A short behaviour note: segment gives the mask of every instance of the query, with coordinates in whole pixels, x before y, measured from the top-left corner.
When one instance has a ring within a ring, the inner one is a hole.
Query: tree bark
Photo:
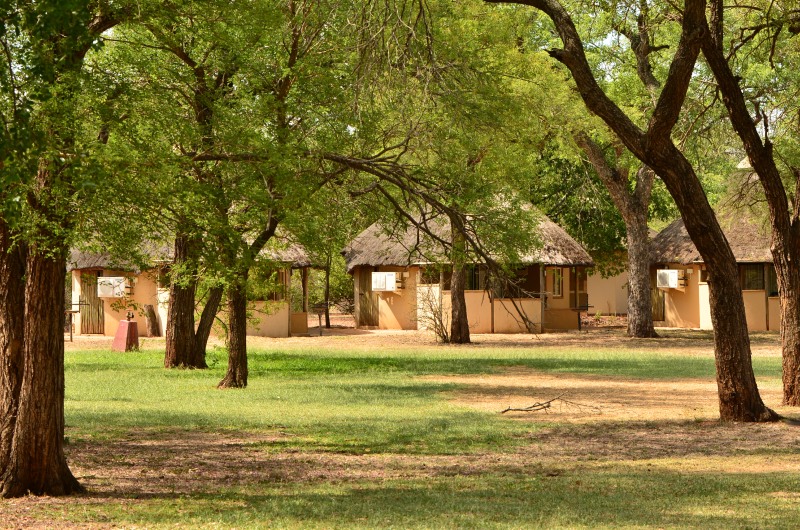
[[[194,351],[192,365],[199,368],[207,368],[207,364],[205,359],[208,340],[223,295],[223,287],[213,287],[209,291],[195,334],[193,347]]]
[[[329,253],[327,257],[326,265],[325,270],[325,286],[324,290],[325,314],[325,328],[329,330],[331,326],[330,319],[330,285],[331,263],[331,254]]]
[[[25,265],[26,253],[23,246],[14,246],[11,230],[2,218],[0,218],[0,477],[4,476],[9,461],[19,402],[20,389],[23,375],[25,290]]]
[[[450,342],[458,344],[471,343],[465,296],[466,270],[466,242],[464,236],[451,217],[451,233],[452,241],[451,258],[452,264],[451,289],[451,321]]]
[[[4,497],[18,497],[29,493],[37,495],[63,495],[85,491],[69,470],[63,449],[64,429],[64,367],[63,314],[65,298],[63,284],[66,271],[65,252],[45,253],[31,249],[27,262],[27,272],[25,292],[24,359],[16,418],[6,465],[0,478],[0,494]]]
[[[247,302],[246,283],[248,275],[247,271],[243,271],[235,283],[231,284],[228,289],[228,308],[229,324],[228,347],[228,366],[226,375],[218,385],[218,388],[243,388],[247,387],[248,367],[246,344],[247,310]]]
[[[649,233],[646,218],[630,223],[626,222],[628,258],[628,336],[641,338],[658,337],[653,324],[652,295],[650,281],[650,256]]]
[[[156,312],[154,306],[151,304],[145,304],[143,307],[144,312],[146,321],[146,333],[147,337],[160,337],[161,333]]]
[[[655,173],[645,166],[637,170],[636,183],[633,193],[629,191],[627,170],[612,166],[606,161],[601,148],[584,133],[578,133],[575,141],[584,150],[625,222],[628,254],[627,260],[628,280],[628,335],[632,337],[645,338],[658,337],[653,324],[652,307],[652,298],[649,273],[650,258],[649,231],[647,223],[648,211]]]
[[[173,275],[170,287],[170,293],[166,332],[165,368],[202,368],[205,362],[200,366],[195,365],[195,323],[194,319],[196,283],[194,246],[189,235],[183,234],[177,234],[175,241],[175,252],[173,267],[177,269],[188,278],[179,278]]]
[[[700,49],[702,36],[708,29],[705,23],[705,0],[686,0],[683,12],[681,36],[665,83],[646,131],[642,131],[605,93],[594,78],[594,74],[586,58],[582,41],[570,16],[557,0],[521,0],[514,2],[532,6],[544,12],[553,22],[565,48],[548,52],[569,69],[587,107],[605,122],[632,153],[661,177],[679,208],[688,233],[710,270],[710,306],[715,339],[715,356],[721,420],[736,421],[774,421],[780,417],[763,404],[758,391],[752,367],[750,345],[745,319],[744,306],[735,259],[691,164],[671,140],[671,134],[680,114]]]
[[[733,126],[739,136],[763,187],[769,210],[771,230],[771,249],[779,291],[781,310],[781,334],[783,369],[783,404],[800,407],[800,209],[797,203],[790,209],[786,189],[774,159],[773,147],[768,137],[763,140],[750,113],[737,77],[731,69],[722,47],[724,39],[722,33],[724,9],[721,1],[712,1],[712,23],[706,27],[702,44],[703,53],[716,80]],[[794,171],[796,202],[800,201],[797,197],[800,190],[800,171]]]

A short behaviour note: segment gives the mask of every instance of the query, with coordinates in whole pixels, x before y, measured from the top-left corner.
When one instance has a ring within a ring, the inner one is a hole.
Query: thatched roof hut
[[[291,243],[285,246],[265,248],[261,253],[262,256],[272,261],[290,264],[292,268],[299,268],[312,267],[316,264],[313,263],[306,250],[303,246],[297,243]]]
[[[141,272],[141,267],[127,260],[116,258],[109,253],[105,252],[95,252],[73,249],[67,261],[67,271],[91,269],[110,269],[131,272],[137,274]]]
[[[118,258],[107,252],[95,252],[73,249],[67,262],[67,272],[74,270],[91,269],[109,269],[129,272],[138,274],[144,269],[171,262],[173,258],[173,248],[167,245],[162,245],[158,247],[154,246],[144,252],[147,263],[138,264],[130,260]],[[293,268],[301,268],[314,266],[311,259],[303,246],[297,243],[290,243],[275,245],[262,250],[261,256],[268,260],[288,264]]]
[[[376,222],[357,236],[342,252],[346,260],[348,273],[360,266],[405,266],[447,261],[441,246],[417,227],[412,226],[398,233],[394,233]],[[530,249],[521,259],[521,264],[540,264],[556,266],[594,266],[592,259],[585,249],[560,227],[541,214],[538,229],[539,247]],[[446,221],[441,220],[429,225],[432,232],[445,240],[449,240],[450,226]]]
[[[760,220],[754,215],[748,212],[738,211],[734,213],[727,213],[719,216],[720,225],[730,245],[737,262],[742,263],[761,263],[772,262],[772,257],[770,249],[770,230],[767,220]],[[702,263],[703,259],[689,236],[682,219],[678,219],[662,230],[651,242],[651,263],[677,263],[681,264]]]

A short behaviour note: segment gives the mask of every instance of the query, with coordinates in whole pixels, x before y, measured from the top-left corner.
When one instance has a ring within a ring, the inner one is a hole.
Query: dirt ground
[[[687,468],[682,471],[736,472],[752,464],[764,470],[800,472],[800,460],[751,456],[779,445],[800,452],[800,428],[783,423],[765,424],[723,424],[717,421],[716,385],[713,380],[671,380],[642,382],[633,379],[545,373],[515,368],[497,375],[429,377],[424,379],[462,383],[467,387],[450,398],[459,404],[498,414],[507,407],[523,407],[562,396],[548,410],[532,413],[510,412],[505,415],[512,421],[527,422],[532,426],[529,442],[509,452],[480,454],[472,456],[358,455],[287,451],[278,454],[254,450],[252,446],[287,436],[279,433],[259,439],[248,433],[137,432],[111,442],[66,446],[74,474],[91,492],[78,498],[62,499],[32,497],[0,502],[0,528],[48,528],[72,526],[51,521],[45,524],[29,515],[45,510],[58,512],[62,503],[109,503],[132,505],[142,499],[174,496],[266,481],[303,484],[478,474],[506,469],[531,469],[548,476],[571,466],[601,465],[619,461]],[[675,350],[698,356],[713,356],[713,342],[710,333],[670,330],[665,339],[628,339],[620,328],[591,328],[587,331],[540,335],[474,335],[472,348],[510,347],[531,348],[567,346]],[[250,340],[251,347],[279,344],[285,349],[315,347],[338,349],[367,349],[432,344],[432,337],[424,333],[356,330],[339,321],[332,330],[311,329],[309,337]],[[753,356],[780,356],[779,337],[775,334],[753,335]],[[110,348],[110,339],[80,338],[67,345],[67,349]],[[780,388],[773,384],[761,387],[763,400],[771,405],[780,403]],[[163,339],[143,339],[143,347],[158,346]],[[104,528],[114,525],[99,522],[85,527]],[[775,407],[781,413],[798,416],[796,411]]]

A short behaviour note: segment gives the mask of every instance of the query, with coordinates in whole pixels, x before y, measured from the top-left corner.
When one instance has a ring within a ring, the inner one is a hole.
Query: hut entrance
[[[657,287],[655,270],[651,270],[650,278],[651,288],[651,294],[652,316],[653,321],[659,322],[665,320],[665,291]]]
[[[665,294],[664,290],[656,288],[651,288],[652,296],[651,294],[652,302],[652,317],[653,321],[665,321]]]
[[[575,309],[587,310],[589,308],[587,288],[587,275],[585,269],[574,267],[570,269],[569,276],[569,300],[570,308]]]
[[[379,323],[378,308],[378,294],[372,291],[372,281],[369,269],[361,269],[359,276],[359,296],[358,327],[377,327]]]
[[[104,334],[104,317],[103,300],[98,297],[98,277],[100,273],[96,271],[89,271],[81,273],[81,293],[79,298],[80,316],[80,334]]]

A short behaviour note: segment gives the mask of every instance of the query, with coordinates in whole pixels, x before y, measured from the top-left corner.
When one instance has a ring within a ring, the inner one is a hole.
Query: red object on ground
[[[138,325],[136,321],[124,320],[120,322],[112,344],[112,349],[116,351],[125,351],[138,350],[139,348],[138,333]]]

